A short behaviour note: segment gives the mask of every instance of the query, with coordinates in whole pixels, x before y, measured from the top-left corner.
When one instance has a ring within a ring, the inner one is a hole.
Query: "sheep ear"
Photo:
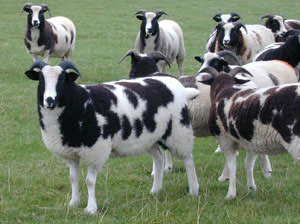
[[[214,76],[208,73],[201,73],[197,76],[196,80],[204,84],[208,85],[212,85],[213,82],[215,78],[214,77]]]
[[[194,57],[195,59],[196,60],[201,63],[203,64],[204,62],[204,58],[201,58],[200,56],[196,56]]]
[[[215,22],[220,22],[221,20],[221,14],[216,14],[213,18],[213,20],[217,21]]]
[[[39,80],[39,73],[41,73],[33,70],[29,70],[25,72],[26,76],[30,79],[35,81]]]
[[[68,72],[66,73],[66,77],[65,81],[68,82],[72,82],[76,81],[79,76],[77,73],[73,72]]]
[[[136,18],[140,20],[143,20],[144,16],[140,15],[137,15]]]

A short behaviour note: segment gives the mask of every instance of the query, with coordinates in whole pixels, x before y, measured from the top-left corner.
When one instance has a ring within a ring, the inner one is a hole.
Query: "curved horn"
[[[134,14],[134,16],[140,14],[146,15],[144,14],[148,11],[144,9],[142,9],[138,11]]]
[[[167,59],[165,55],[158,51],[154,51],[146,55],[150,56],[148,57],[153,57],[155,59],[159,60],[163,60],[167,63],[170,68],[171,66],[169,60]]]
[[[246,26],[242,23],[241,22],[237,22],[235,23],[235,27],[238,31],[241,27],[245,29],[246,33],[248,33]]]
[[[260,20],[261,25],[263,22],[264,17],[265,18],[269,18],[269,19],[274,17],[274,15],[270,14],[266,14],[262,16],[261,15]]]
[[[81,78],[82,78],[82,77],[78,69],[73,62],[69,60],[64,60],[66,61],[62,61],[58,66],[60,66],[64,71],[68,69],[72,69],[76,71]]]
[[[22,11],[23,14],[23,10],[24,11],[28,12],[31,7],[32,5],[33,7],[33,3],[32,3],[29,2],[25,4]]]
[[[165,11],[161,10],[156,10],[154,13],[158,16],[164,15],[162,14],[168,15]]]
[[[42,60],[37,60],[35,61],[34,61],[30,68],[30,70],[32,70],[36,68],[40,69],[40,70],[44,69],[42,68],[48,64],[46,63]]]
[[[43,11],[44,12],[48,11],[50,16],[51,16],[50,10],[48,6],[46,4],[42,4],[41,6]]]
[[[239,59],[237,57],[232,51],[227,50],[223,50],[216,53],[219,55],[219,56],[224,58],[226,62],[227,61],[230,65],[241,65],[241,63]]]
[[[119,60],[118,64],[119,64],[128,56],[134,54],[136,56],[140,55],[139,54],[137,50],[136,49],[132,49],[130,50]]]
[[[234,77],[239,73],[244,73],[248,74],[252,77],[254,76],[248,71],[244,68],[242,67],[237,67],[233,69],[228,73],[229,76]]]
[[[198,74],[203,73],[208,73],[212,75],[214,77],[215,77],[220,73],[214,68],[209,66],[202,69],[202,70],[198,72]]]

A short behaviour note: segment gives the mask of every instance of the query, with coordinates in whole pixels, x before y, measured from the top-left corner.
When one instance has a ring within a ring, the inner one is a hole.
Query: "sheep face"
[[[41,25],[39,24],[44,24],[45,17],[44,16],[44,12],[49,11],[49,10],[48,6],[43,4],[44,5],[39,6],[33,5],[27,3],[24,7],[23,10],[24,12],[25,10],[28,14],[28,25],[30,25],[32,27],[38,27]]]
[[[213,20],[215,20],[217,22],[225,22],[225,23],[238,21],[240,18],[241,17],[237,14],[236,13],[224,14],[218,13],[220,14],[216,14],[213,18]]]
[[[144,37],[146,38],[150,38],[148,37],[153,36],[157,34],[159,30],[158,20],[161,15],[156,15],[155,13],[151,12],[147,12],[143,15],[145,16],[137,16],[137,18],[143,21],[141,25],[141,30],[144,34],[145,32]]]
[[[279,36],[283,36],[287,31],[287,30],[284,24],[284,20],[282,16],[277,15],[273,15],[275,16],[270,17],[266,20],[265,25],[267,28],[271,29],[271,30],[275,35]]]

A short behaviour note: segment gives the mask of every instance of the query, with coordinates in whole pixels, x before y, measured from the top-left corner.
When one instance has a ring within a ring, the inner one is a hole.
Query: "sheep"
[[[25,34],[24,41],[27,52],[31,55],[33,61],[37,60],[39,55],[43,57],[43,60],[47,63],[50,57],[57,57],[62,59],[60,60],[70,60],[75,47],[76,31],[75,26],[71,20],[65,17],[59,16],[50,18],[45,20],[44,13],[50,10],[48,6],[44,4],[38,6],[31,3],[25,3],[23,10],[28,13],[27,22],[27,28]]]
[[[215,136],[223,151],[226,157],[226,163],[229,174],[229,189],[225,199],[231,199],[236,197],[236,151],[241,148],[251,153],[256,153],[277,154],[289,152],[298,163],[300,162],[299,151],[297,148],[300,142],[299,121],[299,110],[300,100],[299,91],[300,83],[278,85],[278,86],[262,88],[253,88],[246,85],[239,85],[250,80],[240,79],[234,76],[241,72],[251,74],[243,68],[239,67],[234,69],[228,73],[216,71],[214,68],[206,67],[197,78],[198,81],[211,86],[210,97],[212,105],[209,117],[209,126],[211,133]],[[253,166],[253,164],[248,165]]]
[[[218,13],[213,18],[214,21],[218,22],[222,22],[226,23],[231,22],[235,22],[239,20],[240,18],[240,16],[238,14],[234,13],[226,14]],[[215,28],[214,30],[210,35],[208,40],[206,44],[206,52],[214,52],[216,41],[216,37],[217,31]]]
[[[32,80],[39,81],[38,88],[38,112],[43,142],[48,150],[64,160],[70,168],[70,177],[72,188],[72,197],[69,205],[74,206],[80,203],[78,179],[79,173],[79,160],[83,159],[88,167],[86,182],[88,190],[88,205],[84,211],[92,215],[98,210],[95,195],[95,189],[96,177],[109,157],[137,156],[146,152],[152,154],[155,166],[154,181],[150,194],[158,193],[162,188],[163,170],[163,160],[158,144],[165,145],[171,152],[183,161],[187,172],[189,187],[189,193],[194,196],[198,195],[199,186],[195,170],[192,152],[193,148],[193,133],[187,107],[187,98],[198,96],[199,90],[184,88],[177,79],[166,75],[128,80],[123,80],[91,85],[77,85],[74,81],[81,75],[76,66],[69,59],[56,66],[49,66],[44,61],[38,60],[31,65],[29,70],[25,72],[26,76]],[[70,72],[71,68],[76,72]]]
[[[258,61],[277,60],[281,60],[286,62],[296,69],[299,75],[300,69],[300,63],[299,65],[300,59],[300,34],[296,35],[295,35],[290,38],[284,43],[280,42],[281,43],[275,43],[271,45],[268,45],[265,49],[255,56],[254,61]]]
[[[256,54],[260,51],[266,46],[270,44],[275,42],[273,33],[269,29],[264,26],[256,24],[254,25],[245,25],[239,22],[227,23],[220,22],[216,28],[217,32],[216,37],[216,41],[213,52],[217,52],[223,50],[229,50],[236,54],[242,64],[245,64],[251,62]]]
[[[185,55],[185,51],[183,33],[181,28],[175,21],[171,20],[163,20],[159,22],[157,21],[163,14],[167,15],[167,13],[162,10],[158,10],[154,12],[149,12],[145,10],[140,10],[135,13],[137,19],[142,20],[141,26],[136,38],[135,47],[140,53],[149,53],[153,51],[159,51],[166,56],[170,64],[176,59],[180,76],[184,75],[183,74],[183,63]],[[164,61],[159,61],[158,66],[160,71],[165,72],[165,68],[168,63]]]
[[[260,23],[263,24],[263,19],[266,19],[264,23],[264,27],[265,26],[271,30],[274,34],[276,42],[280,42],[283,41],[282,38],[285,34],[288,31],[292,29],[300,29],[300,20],[290,19],[285,20],[282,15],[277,15],[267,14],[260,17]]]

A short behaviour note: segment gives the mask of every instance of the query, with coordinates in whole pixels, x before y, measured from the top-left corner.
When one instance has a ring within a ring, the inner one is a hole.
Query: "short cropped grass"
[[[128,223],[300,223],[300,167],[294,163],[289,155],[271,156],[273,175],[269,180],[263,177],[258,162],[255,167],[255,177],[258,190],[250,193],[247,191],[244,165],[245,152],[238,157],[237,184],[238,197],[234,200],[228,201],[224,200],[229,184],[216,181],[223,168],[224,156],[212,154],[217,146],[213,137],[195,139],[194,158],[200,185],[199,197],[189,197],[187,178],[182,161],[174,159],[174,172],[164,176],[163,191],[155,196],[149,194],[153,180],[151,176],[152,163],[151,156],[147,155],[135,158],[110,159],[97,179],[96,194],[99,210],[95,216],[87,216],[83,211],[87,201],[87,191],[85,183],[86,165],[82,163],[80,182],[81,204],[78,208],[68,208],[71,192],[67,167],[62,160],[52,155],[45,147],[41,139],[38,120],[36,100],[36,91],[37,83],[26,78],[24,73],[32,63],[31,57],[26,53],[23,41],[27,15],[21,11],[26,1],[13,0],[0,3],[0,171],[0,223]],[[46,1],[38,1],[34,4],[46,3],[50,8],[52,16],[63,15],[72,19],[77,27],[77,39],[73,60],[83,75],[83,80],[78,80],[79,83],[96,83],[127,78],[130,66],[129,58],[117,65],[118,60],[130,49],[134,47],[135,38],[141,23],[132,15],[139,9],[155,10],[163,9],[170,15],[161,17],[177,20],[184,32],[186,52],[184,70],[187,75],[195,74],[200,65],[193,58],[197,55],[203,55],[206,41],[215,24],[211,17],[218,12],[238,12],[245,23],[258,23],[261,15],[268,13],[283,13],[286,18],[299,18],[299,0],[263,1],[254,0],[244,1],[229,0],[223,1],[201,1],[197,0],[181,1],[176,0],[156,1],[142,0],[106,1],[102,0]],[[178,75],[177,67],[174,63],[168,72]],[[51,64],[59,63],[59,59],[50,59]]]

